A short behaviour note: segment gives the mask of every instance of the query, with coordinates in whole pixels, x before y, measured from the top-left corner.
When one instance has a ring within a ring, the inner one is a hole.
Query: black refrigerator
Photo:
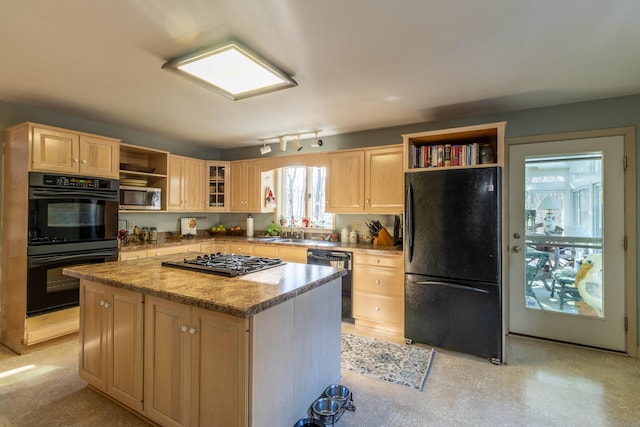
[[[497,167],[410,172],[405,174],[405,223],[404,248],[405,288],[405,337],[408,342],[417,342],[491,359],[492,363],[503,363],[501,231],[501,169]]]

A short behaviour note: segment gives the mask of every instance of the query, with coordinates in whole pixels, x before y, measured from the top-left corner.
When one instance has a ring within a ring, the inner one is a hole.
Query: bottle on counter
[[[344,242],[349,242],[349,232],[347,228],[345,227],[344,227],[341,232],[341,241]]]
[[[150,229],[149,236],[149,240],[152,242],[157,242],[158,235],[157,228],[155,227],[151,227]]]
[[[142,233],[141,231],[142,238],[140,239],[144,242],[145,242],[149,241],[149,237],[150,231],[148,227],[142,227]]]

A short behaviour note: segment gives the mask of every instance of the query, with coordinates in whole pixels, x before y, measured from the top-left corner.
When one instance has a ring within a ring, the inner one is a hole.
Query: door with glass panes
[[[509,145],[509,332],[620,351],[626,350],[625,317],[625,252],[623,244],[625,238],[624,189],[625,185],[623,165],[624,141],[623,136],[613,136]]]

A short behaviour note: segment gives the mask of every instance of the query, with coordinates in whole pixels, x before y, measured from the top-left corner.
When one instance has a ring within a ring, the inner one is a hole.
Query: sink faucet
[[[292,214],[290,222],[290,233],[289,233],[291,238],[295,237],[294,236],[294,230],[293,232],[294,226],[294,217]]]

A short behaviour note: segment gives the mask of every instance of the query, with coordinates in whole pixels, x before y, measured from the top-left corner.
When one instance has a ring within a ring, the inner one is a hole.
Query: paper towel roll
[[[246,233],[247,237],[253,237],[254,233],[254,220],[252,216],[250,215],[249,215],[246,220]]]

